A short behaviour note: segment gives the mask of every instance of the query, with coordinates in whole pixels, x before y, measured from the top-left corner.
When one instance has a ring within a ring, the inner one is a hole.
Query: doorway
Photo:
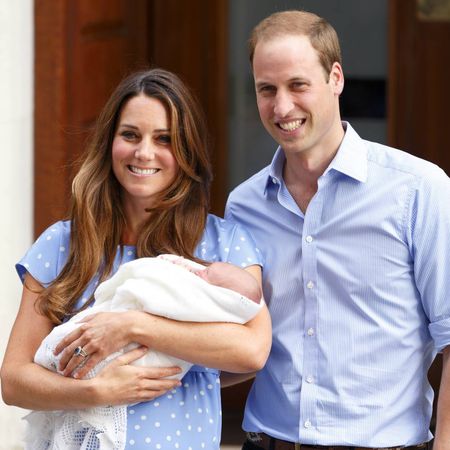
[[[330,20],[344,37],[344,67],[349,66],[353,89],[363,85],[377,89],[376,100],[382,104],[363,112],[360,106],[348,105],[347,114],[352,122],[359,121],[358,131],[365,136],[400,148],[435,162],[450,174],[450,158],[446,133],[447,106],[450,100],[450,61],[440,56],[447,54],[450,40],[450,19],[418,7],[424,1],[394,0],[373,2],[347,1],[344,12],[341,0],[278,1],[268,0],[193,0],[186,2],[175,0],[59,0],[35,0],[35,225],[35,234],[39,235],[49,224],[65,216],[75,162],[82,153],[85,140],[98,112],[113,88],[126,73],[145,66],[160,66],[176,72],[193,88],[206,112],[212,139],[214,178],[212,189],[212,211],[221,216],[229,189],[269,162],[276,146],[260,126],[255,106],[251,76],[246,60],[245,43],[249,31],[261,18],[276,10],[301,7],[317,12]],[[240,422],[250,382],[224,391],[224,443],[234,443],[241,439]],[[342,20],[348,20],[350,10],[353,23],[377,26],[362,42],[355,42]],[[437,391],[440,373],[439,359],[429,373]],[[371,89],[362,89],[368,104],[373,102]],[[354,54],[346,54],[348,48],[359,44],[364,47],[353,49]]]

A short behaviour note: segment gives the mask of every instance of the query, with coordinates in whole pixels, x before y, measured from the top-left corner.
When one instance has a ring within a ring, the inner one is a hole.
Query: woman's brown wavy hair
[[[110,275],[116,253],[121,244],[121,239],[126,223],[121,197],[121,187],[112,170],[112,144],[122,109],[129,99],[142,94],[160,100],[167,109],[170,122],[172,150],[179,167],[178,175],[172,185],[163,192],[155,205],[148,209],[148,219],[141,228],[136,246],[137,257],[149,257],[164,253],[172,253],[195,259],[193,254],[205,227],[209,205],[210,182],[212,178],[208,147],[208,136],[203,114],[196,100],[182,81],[174,74],[162,69],[153,69],[132,74],[122,81],[113,93],[99,116],[80,169],[73,180],[71,204],[69,217],[71,221],[70,249],[67,262],[59,275],[51,285],[42,292],[38,300],[38,309],[56,324],[61,322],[64,317],[74,312],[77,301],[95,275],[102,281]],[[92,303],[92,298],[86,303]]]

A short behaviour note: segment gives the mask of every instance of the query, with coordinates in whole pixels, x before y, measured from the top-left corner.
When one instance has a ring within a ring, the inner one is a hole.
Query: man
[[[397,150],[361,139],[349,124],[340,121],[339,98],[344,86],[339,44],[335,30],[322,18],[303,11],[288,11],[274,14],[261,22],[253,31],[250,41],[250,53],[260,117],[266,129],[279,145],[271,164],[235,189],[229,197],[226,216],[242,223],[252,232],[264,256],[264,294],[270,310],[273,324],[273,347],[266,366],[256,377],[247,401],[243,426],[249,434],[243,449],[308,449],[309,445],[382,448],[426,448],[432,436],[429,431],[433,392],[427,380],[427,372],[437,352],[442,351],[444,364],[438,408],[434,450],[450,450],[450,180],[442,170],[430,163]]]

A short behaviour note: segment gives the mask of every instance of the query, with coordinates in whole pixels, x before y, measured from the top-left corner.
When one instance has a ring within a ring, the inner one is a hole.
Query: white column
[[[2,361],[10,330],[20,302],[21,285],[15,272],[14,265],[21,257],[32,242],[33,212],[32,194],[33,190],[33,27],[33,0],[0,1],[0,165],[0,208],[1,212],[0,229],[0,281],[0,357]],[[0,450],[12,450],[21,449],[24,423],[21,419],[27,411],[5,405],[0,399]]]

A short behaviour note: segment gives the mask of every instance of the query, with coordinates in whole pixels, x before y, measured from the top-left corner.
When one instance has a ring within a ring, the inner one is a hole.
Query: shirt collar
[[[276,151],[271,163],[269,167],[268,177],[265,185],[264,194],[270,185],[274,185],[276,184],[281,185],[283,178],[283,171],[285,160],[285,155],[280,145]]]
[[[324,173],[325,174],[333,169],[361,182],[367,182],[367,151],[366,146],[363,141],[349,123],[343,121],[342,124],[345,131],[344,137],[334,158]]]
[[[342,124],[345,131],[344,137],[335,156],[325,171],[324,175],[333,169],[361,182],[367,182],[367,150],[364,142],[348,122],[343,121]],[[269,185],[277,184],[281,184],[283,177],[283,171],[285,160],[285,154],[279,145],[275,154],[269,167],[268,178],[265,187],[265,193]]]

